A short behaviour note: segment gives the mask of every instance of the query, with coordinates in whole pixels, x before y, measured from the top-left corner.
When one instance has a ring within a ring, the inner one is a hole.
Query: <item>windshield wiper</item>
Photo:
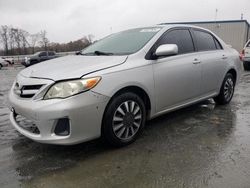
[[[110,55],[114,55],[113,53],[98,51],[93,51],[95,52],[85,53],[81,53],[81,55],[99,55],[97,56],[102,55],[109,56]]]
[[[113,55],[113,53],[104,52],[100,51],[95,51],[94,53],[97,55]]]

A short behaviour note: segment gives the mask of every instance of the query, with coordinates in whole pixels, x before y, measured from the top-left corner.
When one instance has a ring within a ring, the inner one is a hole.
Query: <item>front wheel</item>
[[[106,110],[104,115],[102,129],[102,137],[111,145],[119,147],[127,145],[135,141],[138,136],[142,130],[145,124],[146,116],[145,104],[139,96],[133,93],[125,93],[116,97],[111,101]]]
[[[223,105],[228,104],[231,100],[234,94],[235,84],[235,80],[232,74],[231,73],[227,73],[224,79],[221,87],[220,92],[218,96],[214,98],[215,102],[221,105]]]

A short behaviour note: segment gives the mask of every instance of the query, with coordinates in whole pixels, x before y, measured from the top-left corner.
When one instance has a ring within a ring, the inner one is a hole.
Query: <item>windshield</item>
[[[159,27],[152,27],[148,28],[143,28],[133,29],[113,34],[101,40],[94,43],[85,49],[80,53],[83,55],[128,55],[136,52],[142,48],[161,28]]]
[[[38,55],[42,52],[37,52],[35,53],[34,54],[34,55]]]

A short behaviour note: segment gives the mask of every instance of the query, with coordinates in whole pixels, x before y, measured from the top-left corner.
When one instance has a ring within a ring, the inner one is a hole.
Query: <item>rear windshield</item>
[[[161,28],[159,27],[152,27],[148,28],[143,28],[133,29],[113,34],[101,40],[94,43],[82,51],[82,55],[94,55],[98,54],[115,55],[128,55],[136,52],[142,48],[157,32],[161,30]],[[102,52],[100,53],[94,53],[96,52]]]

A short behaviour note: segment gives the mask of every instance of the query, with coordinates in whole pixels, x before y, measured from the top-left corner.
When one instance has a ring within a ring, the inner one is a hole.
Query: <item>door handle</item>
[[[224,56],[223,54],[222,59],[224,59],[224,60],[228,58],[225,54]]]
[[[193,64],[195,64],[196,65],[201,63],[201,61],[197,59],[194,59]]]

